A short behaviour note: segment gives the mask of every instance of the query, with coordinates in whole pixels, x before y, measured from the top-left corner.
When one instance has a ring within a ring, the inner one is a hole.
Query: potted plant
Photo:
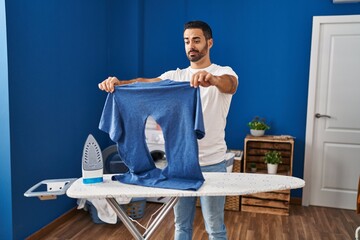
[[[278,164],[282,163],[282,159],[281,152],[274,150],[273,151],[269,151],[265,153],[264,160],[264,161],[267,165],[267,169],[269,174],[276,174],[277,172]]]
[[[257,169],[256,167],[256,163],[252,162],[250,164],[250,171],[253,173],[255,173]]]
[[[251,135],[256,136],[263,136],[266,130],[270,129],[270,128],[266,123],[264,118],[259,118],[261,117],[256,116],[253,120],[248,123],[248,127],[249,125]]]

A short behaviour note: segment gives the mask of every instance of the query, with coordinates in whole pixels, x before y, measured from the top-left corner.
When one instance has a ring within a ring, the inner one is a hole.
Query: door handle
[[[321,113],[316,113],[315,116],[317,118],[323,118],[321,117],[331,118],[331,116],[327,115],[319,114]]]

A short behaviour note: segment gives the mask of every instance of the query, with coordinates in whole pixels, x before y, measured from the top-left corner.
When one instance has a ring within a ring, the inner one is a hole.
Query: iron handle
[[[315,116],[317,118],[323,118],[321,117],[331,118],[331,116],[327,115],[319,114],[321,113],[316,113]]]

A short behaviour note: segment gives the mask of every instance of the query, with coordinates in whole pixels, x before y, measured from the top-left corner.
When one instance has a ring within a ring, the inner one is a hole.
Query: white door
[[[356,209],[357,186],[360,174],[360,15],[338,16],[314,17],[311,56],[308,103],[305,160],[305,170],[304,175],[307,186],[304,188],[303,205],[312,205],[351,209]]]

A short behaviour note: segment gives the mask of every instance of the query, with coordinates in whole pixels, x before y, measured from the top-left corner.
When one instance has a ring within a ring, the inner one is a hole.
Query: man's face
[[[186,29],[184,32],[184,39],[186,55],[191,62],[196,62],[198,61],[208,54],[209,45],[208,42],[213,40],[206,40],[202,30],[200,29]],[[212,42],[209,43],[212,44]]]

